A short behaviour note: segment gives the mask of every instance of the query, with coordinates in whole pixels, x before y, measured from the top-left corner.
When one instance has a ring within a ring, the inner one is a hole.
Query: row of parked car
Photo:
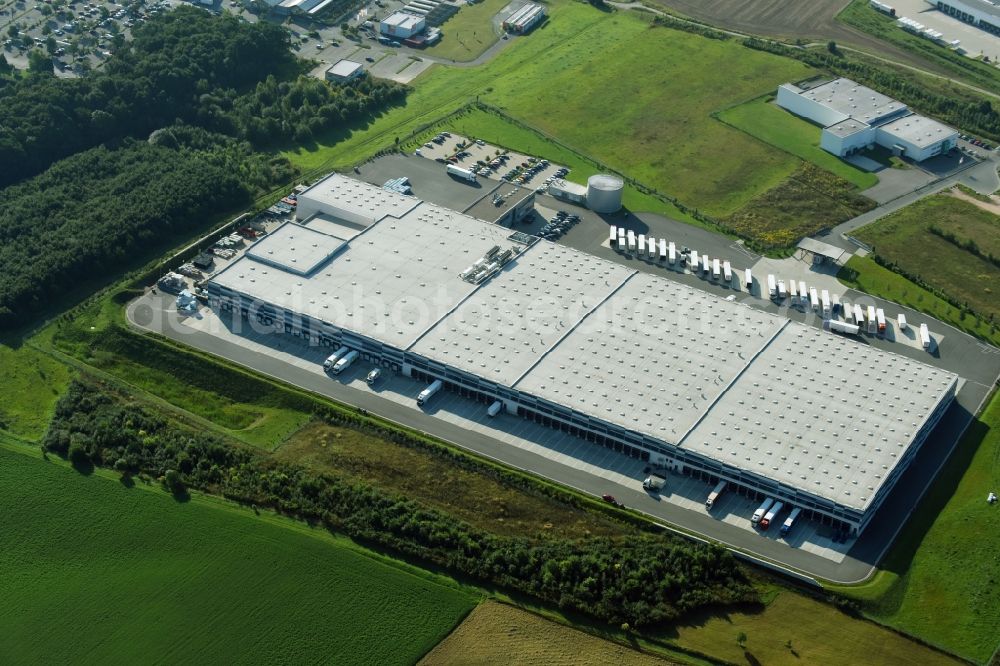
[[[524,162],[516,166],[505,174],[502,178],[507,181],[522,184],[528,183],[531,179],[541,171],[547,168],[550,164],[548,160],[530,157]]]
[[[963,134],[959,136],[963,140],[975,146],[983,148],[985,150],[991,150],[993,146],[977,138],[967,135]]]
[[[575,214],[570,214],[565,211],[560,210],[556,214],[549,222],[540,229],[537,235],[540,238],[551,240],[555,240],[563,235],[572,227],[579,223],[581,218]]]

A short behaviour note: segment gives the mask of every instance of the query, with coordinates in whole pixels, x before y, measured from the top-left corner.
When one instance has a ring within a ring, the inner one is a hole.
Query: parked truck
[[[618,231],[616,225],[611,225],[610,227],[609,242],[612,247],[615,243],[618,237]]]
[[[351,350],[341,358],[337,360],[332,369],[333,374],[339,374],[346,369],[359,357],[359,351]]]
[[[752,292],[753,285],[753,281],[751,269],[747,268],[744,273],[744,277],[746,288],[748,292]]]
[[[784,506],[782,502],[778,501],[777,500],[758,523],[760,529],[767,530],[774,519],[780,512]]]
[[[899,312],[897,319],[897,324],[900,331],[905,331],[907,328],[907,323],[906,319],[905,314]]]
[[[690,266],[692,272],[697,272],[699,265],[699,255],[697,251],[692,249],[689,256]]]
[[[819,296],[815,287],[811,287],[809,291],[810,305],[813,311],[818,311],[820,306]]]
[[[872,334],[876,333],[877,328],[876,313],[874,306],[869,305],[867,308],[867,314],[866,319],[868,326],[868,333]]]
[[[668,258],[667,243],[666,239],[660,239],[659,244],[659,261],[665,263],[666,263]],[[672,257],[673,251],[673,245],[671,242],[671,252],[670,250],[671,259],[670,263],[673,263]]]
[[[830,330],[851,335],[857,335],[860,330],[857,325],[833,319],[829,320],[826,320]]]
[[[636,236],[633,231],[629,230],[627,232],[627,246],[630,253],[635,251],[636,247]]]
[[[768,286],[768,292],[771,299],[775,298],[777,294],[776,282],[773,274],[768,274],[767,282]]]
[[[789,515],[781,526],[780,531],[781,536],[786,536],[792,529],[798,517],[801,512],[801,508],[796,507],[791,510]]]
[[[919,329],[921,342],[924,349],[929,349],[931,344],[931,339],[927,325],[924,323],[922,323]]]
[[[503,408],[503,402],[499,400],[493,402],[487,410],[488,416],[493,417],[497,416],[501,412]]]
[[[777,284],[778,290],[778,297],[780,301],[784,301],[787,293],[785,284],[783,280],[778,280]]]
[[[720,279],[721,271],[721,263],[719,259],[715,257],[712,264],[712,274],[713,280],[717,281]]]
[[[469,170],[458,166],[454,164],[449,164],[446,168],[446,172],[450,175],[470,183],[477,183],[477,178],[476,174]]]
[[[666,480],[665,478],[655,474],[651,474],[645,478],[642,485],[645,490],[655,492],[660,491],[666,484]]]
[[[861,305],[855,303],[854,308],[854,323],[860,327],[864,325],[864,312]]]
[[[798,299],[797,284],[795,280],[789,280],[789,294],[791,303],[794,305],[798,303]]]
[[[676,248],[674,242],[670,242],[668,245],[668,261],[670,265],[674,265],[676,261]]]
[[[443,382],[440,380],[435,380],[418,394],[417,401],[418,406],[422,406],[432,397],[443,388]]]
[[[651,259],[656,257],[656,239],[651,237],[647,238],[647,256]]]
[[[723,276],[725,281],[727,285],[731,285],[732,279],[732,274],[731,263],[728,261],[723,261]]]
[[[702,271],[705,275],[709,274],[711,267],[710,260],[707,255],[703,254],[702,257]]]
[[[766,498],[754,513],[751,519],[751,522],[753,526],[757,525],[774,503],[774,499],[770,498]]]
[[[830,297],[828,290],[825,289],[821,291],[821,299],[822,313],[824,318],[830,318],[832,314],[832,309]]]
[[[342,356],[350,351],[348,347],[342,346],[325,360],[323,364],[323,370],[330,371]]]
[[[879,334],[884,334],[886,331],[886,321],[884,311],[882,308],[878,308],[876,311],[877,330]]]
[[[706,501],[706,508],[710,510],[721,494],[725,490],[727,483],[726,481],[719,481],[709,494]]]

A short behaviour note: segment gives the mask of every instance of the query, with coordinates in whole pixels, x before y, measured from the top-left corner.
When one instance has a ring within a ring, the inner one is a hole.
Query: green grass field
[[[821,128],[780,108],[769,97],[755,100],[725,110],[717,114],[719,120],[765,142],[822,168],[850,182],[860,189],[866,189],[877,184],[878,179],[875,174],[861,170],[820,148]]]
[[[584,184],[588,177],[602,171],[584,157],[563,147],[542,135],[514,124],[499,115],[474,108],[467,113],[448,120],[442,128],[449,129],[467,137],[474,137],[505,148],[548,159],[554,163],[571,168],[569,179]],[[657,213],[698,226],[704,226],[701,222],[671,204],[627,185],[623,199],[624,206],[631,210]],[[433,136],[437,129],[429,131],[428,136]],[[415,147],[419,146],[423,141],[415,142]]]
[[[1000,218],[966,201],[942,194],[925,198],[855,232],[856,237],[873,247],[879,256],[897,265],[902,271],[919,277],[928,284],[985,316],[1000,316],[1000,268],[945,239],[930,232],[930,224],[961,236],[971,236],[988,247],[996,247]]]
[[[180,504],[159,488],[129,487],[100,474],[84,477],[64,465],[0,446],[0,503],[4,508],[3,528],[0,532],[0,628],[2,661],[21,664],[82,663],[301,663],[305,662],[411,664],[431,648],[475,605],[479,594],[442,578],[367,552],[342,539],[273,517],[259,518],[221,502],[199,498]]]
[[[701,618],[678,628],[667,640],[682,647],[709,654],[728,663],[821,665],[868,664],[907,666],[911,665],[958,664],[958,660],[934,651],[875,624],[852,618],[840,611],[805,596],[777,588],[773,592],[764,612],[756,613],[733,612],[725,615]],[[738,645],[736,639],[740,632],[747,634],[746,653]]]
[[[471,68],[434,67],[415,81],[406,104],[351,132],[333,134],[309,149],[291,149],[283,154],[305,171],[352,164],[477,97],[565,142],[575,150],[712,215],[723,215],[738,209],[755,196],[783,182],[796,168],[798,159],[716,121],[710,114],[715,110],[764,94],[783,82],[804,78],[811,70],[798,62],[747,49],[733,41],[721,41],[650,25],[648,17],[634,12],[604,13],[581,3],[553,2],[550,22],[517,42],[484,67]]]
[[[1000,488],[1000,398],[996,394],[978,421],[973,423],[882,564],[876,577],[866,585],[837,590],[863,602],[867,613],[879,620],[921,637],[978,662],[985,662],[1000,645],[1000,575],[997,568],[997,553],[1000,549],[1000,533],[996,529],[1000,507],[985,502],[987,494]]]
[[[988,90],[997,90],[1000,86],[1000,70],[974,59],[961,55],[928,40],[906,32],[896,25],[896,20],[875,10],[869,6],[868,0],[853,0],[837,16],[838,20],[918,55],[949,71],[957,78]]]
[[[459,61],[472,61],[500,39],[492,28],[492,17],[509,4],[509,0],[483,0],[474,5],[460,4],[460,10],[451,18],[441,25],[443,39],[438,44],[426,49],[426,53],[432,56]]]
[[[5,430],[18,437],[32,440],[40,438],[46,428],[56,402],[68,384],[70,374],[68,368],[48,355],[29,346],[10,347],[0,344],[0,387],[3,397],[0,401],[0,430]]]

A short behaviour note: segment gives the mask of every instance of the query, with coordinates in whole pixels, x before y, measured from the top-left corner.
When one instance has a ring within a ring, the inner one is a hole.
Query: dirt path
[[[995,214],[1000,216],[1000,198],[996,195],[990,195],[990,198],[995,202],[991,203],[985,202],[955,188],[952,188],[946,192],[953,197],[970,203],[981,209]]]

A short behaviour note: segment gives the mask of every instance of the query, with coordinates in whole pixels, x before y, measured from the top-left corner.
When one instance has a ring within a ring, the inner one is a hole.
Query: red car
[[[613,504],[617,504],[617,501],[615,497],[609,494],[603,494],[602,499],[607,502]]]

